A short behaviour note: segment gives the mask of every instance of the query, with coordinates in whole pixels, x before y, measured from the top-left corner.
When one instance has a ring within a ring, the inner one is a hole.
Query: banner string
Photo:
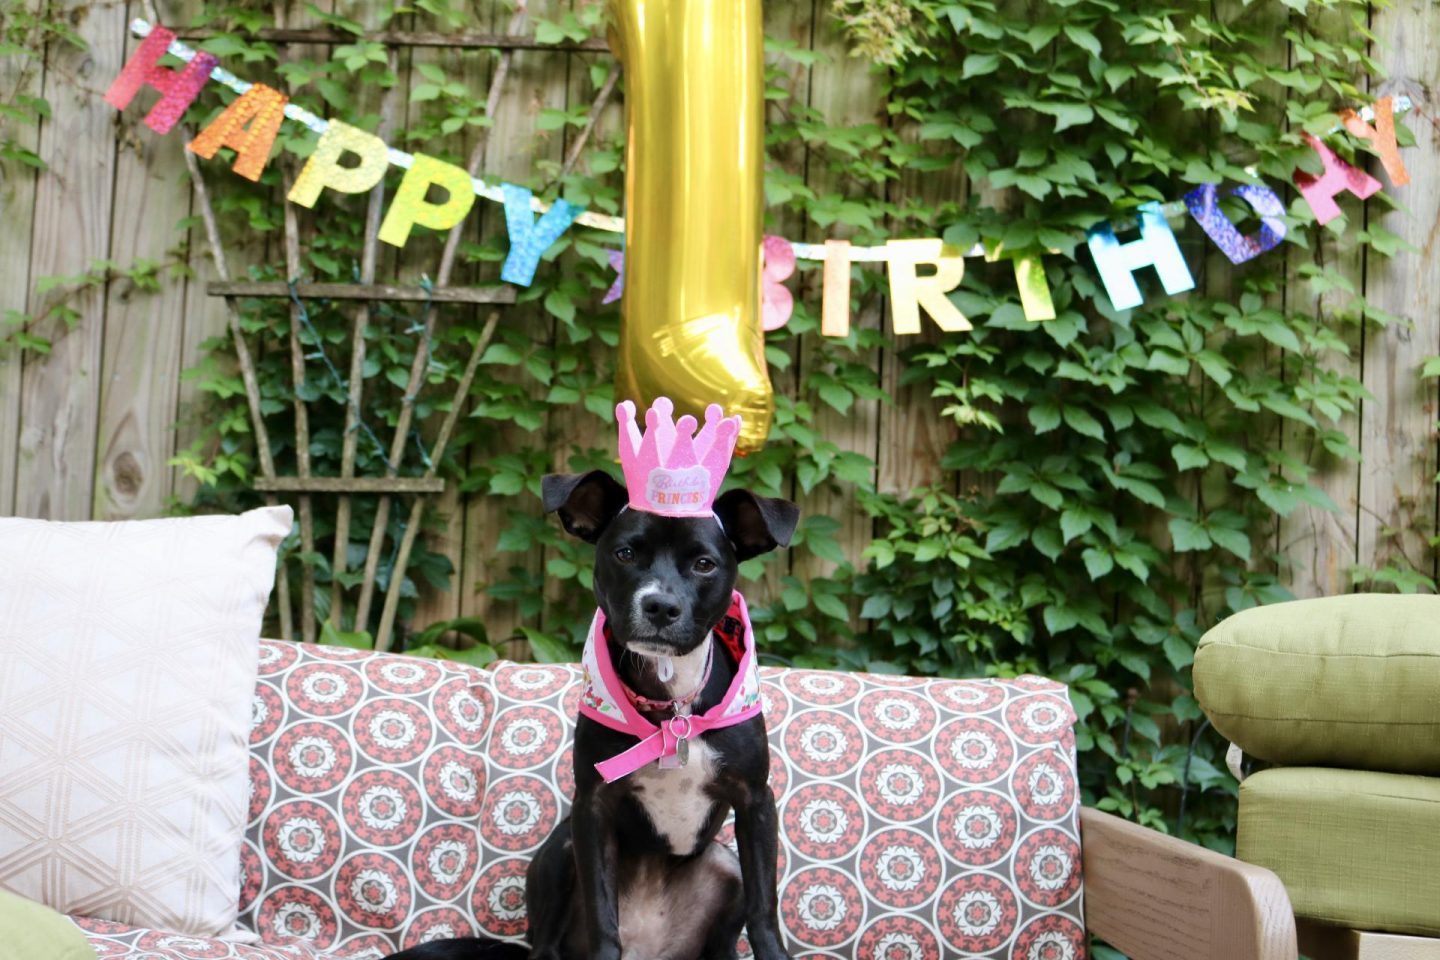
[[[580,214],[574,222],[606,232],[625,233],[624,218],[587,211]],[[302,125],[317,134],[324,134],[330,125],[326,120],[291,102],[284,107],[285,117]],[[891,258],[887,245],[874,246],[850,246],[846,254],[851,262],[885,262]],[[217,65],[209,77],[239,94],[247,92],[253,85]],[[828,258],[825,243],[791,242],[795,257],[820,262]],[[504,203],[503,184],[491,184],[478,177],[471,177],[472,186],[476,195],[493,202]],[[408,170],[415,162],[412,154],[387,145],[389,164]],[[169,43],[167,52],[186,63],[194,59],[196,52],[180,40]],[[1185,203],[1179,199],[1162,205],[1159,210],[1168,219],[1182,218],[1188,213]],[[152,24],[137,17],[131,24],[131,30],[137,37],[146,38],[152,31]],[[1413,109],[1413,104],[1408,96],[1398,95],[1392,99],[1395,116]],[[533,212],[544,213],[553,205],[532,196],[529,203]],[[968,257],[983,256],[986,252],[983,244],[977,243],[961,255]],[[1357,112],[1367,124],[1374,121],[1374,109],[1367,105]],[[1327,132],[1327,136],[1344,128],[1338,124]],[[1254,167],[1247,167],[1245,172],[1258,177]]]

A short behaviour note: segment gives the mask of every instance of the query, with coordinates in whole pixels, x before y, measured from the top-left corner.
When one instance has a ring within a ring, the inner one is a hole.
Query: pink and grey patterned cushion
[[[518,939],[525,933],[524,872],[531,855],[567,810],[573,791],[571,736],[579,691],[579,667],[501,663],[490,672],[396,656],[269,642],[263,648],[252,741],[252,817],[245,849],[240,923],[260,933],[264,947],[205,941],[78,919],[104,957],[360,960],[437,937],[472,934]],[[1064,686],[1033,676],[1004,681],[931,680],[768,668],[761,673],[772,752],[772,777],[782,828],[779,875],[782,925],[794,957],[883,960],[989,957],[998,960],[1080,960],[1085,956],[1072,710]]]

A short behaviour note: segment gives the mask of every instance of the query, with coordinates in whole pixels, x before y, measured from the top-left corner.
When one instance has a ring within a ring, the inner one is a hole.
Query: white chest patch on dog
[[[717,752],[698,737],[690,741],[689,762],[683,767],[662,769],[654,762],[634,772],[634,795],[649,817],[657,833],[668,845],[672,854],[687,856],[698,848],[698,834],[709,818],[713,801],[703,790],[713,779],[718,769]]]

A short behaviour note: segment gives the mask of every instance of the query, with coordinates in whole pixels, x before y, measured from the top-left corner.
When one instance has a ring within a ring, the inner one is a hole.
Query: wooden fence
[[[1277,526],[1274,548],[1294,561],[1289,584],[1301,596],[1346,592],[1352,565],[1379,566],[1398,556],[1433,578],[1436,569],[1437,454],[1435,382],[1419,378],[1421,360],[1440,351],[1440,6],[1426,0],[1401,0],[1373,12],[1378,58],[1422,108],[1410,121],[1419,142],[1403,152],[1413,183],[1392,191],[1409,212],[1389,212],[1372,203],[1367,215],[1418,248],[1389,260],[1345,262],[1346,273],[1375,305],[1410,321],[1410,327],[1367,330],[1353,342],[1349,365],[1375,397],[1340,426],[1364,456],[1363,464],[1342,464],[1312,449],[1287,451],[1320,466],[1322,486],[1342,510],[1337,514],[1302,506]],[[0,345],[0,514],[72,520],[156,517],[194,488],[166,463],[192,440],[196,391],[180,374],[201,359],[201,344],[225,328],[223,305],[204,293],[210,273],[198,227],[183,252],[196,276],[144,294],[122,280],[86,290],[73,304],[80,316],[72,327],[41,330],[55,341],[49,355],[25,354]],[[102,0],[74,11],[74,28],[90,45],[86,52],[55,43],[24,91],[48,97],[54,113],[27,142],[49,165],[44,173],[6,168],[0,195],[0,310],[39,311],[47,301],[36,289],[39,278],[83,273],[96,260],[172,259],[176,223],[196,212],[177,136],[161,138],[138,126],[138,109],[119,116],[100,96],[138,42],[126,29],[142,4]],[[540,109],[585,107],[593,96],[586,69],[606,53],[520,50],[492,131],[484,171],[523,181],[540,158],[563,158],[566,134],[536,132]],[[862,401],[845,417],[823,408],[816,427],[840,446],[875,457],[883,490],[907,490],[936,476],[945,438],[930,399],[900,385],[899,361],[887,351],[879,358],[881,385],[896,398],[893,405]],[[516,561],[542,571],[544,558],[497,555],[496,540],[510,504],[479,495],[462,500],[452,491],[438,505],[448,530],[430,545],[449,554],[457,571],[454,590],[424,597],[418,622],[463,615],[487,616],[503,637],[515,613],[482,589]],[[769,0],[768,31],[829,55],[794,77],[798,94],[835,122],[885,123],[885,114],[867,65],[848,56],[830,14],[831,0]],[[855,558],[870,536],[869,522],[845,494],[819,493],[802,505],[840,520],[842,540]],[[970,187],[959,171],[897,185],[913,195],[962,197]],[[511,13],[497,0],[473,0],[474,30],[504,33]],[[790,369],[776,373],[776,390],[794,392],[811,355],[802,341]],[[470,53],[459,75],[480,92],[488,84],[489,59]],[[552,425],[557,467],[563,465],[564,437],[590,429],[583,415]],[[400,62],[407,81],[418,64],[454,53],[404,49]],[[378,2],[322,4],[369,24]],[[166,22],[184,25],[198,3],[160,3]],[[240,265],[280,255],[235,238]],[[1211,256],[1196,276],[1211,291],[1226,276]],[[20,74],[17,62],[0,59],[0,92],[12,90]],[[554,18],[568,0],[530,0],[531,13]],[[803,224],[781,221],[779,231],[795,239],[823,240]],[[819,305],[818,271],[811,271],[796,295]],[[615,136],[621,114],[612,106],[597,134]],[[824,165],[807,166],[810,187],[827,190]],[[498,230],[498,212],[480,212],[477,230]],[[824,573],[817,561],[795,560],[797,576]],[[876,327],[885,321],[877,305],[854,321]],[[1286,296],[1308,296],[1296,282]]]

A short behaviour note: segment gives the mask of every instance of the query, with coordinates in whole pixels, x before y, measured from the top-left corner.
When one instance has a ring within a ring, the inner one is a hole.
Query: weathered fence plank
[[[171,472],[167,464],[174,451],[174,427],[186,321],[186,286],[166,270],[158,291],[139,290],[131,280],[114,281],[108,289],[101,371],[98,441],[93,515],[101,519],[132,519],[161,515],[171,490]],[[143,259],[164,263],[181,239],[175,226],[190,213],[191,193],[183,156],[185,134],[179,126],[163,139],[145,127],[137,110],[121,115],[110,242],[117,261],[127,264]],[[141,41],[127,34],[124,54],[130,55]],[[190,11],[175,11],[183,18]]]
[[[1412,326],[1375,330],[1368,321],[1364,359],[1365,383],[1377,400],[1362,407],[1363,464],[1358,535],[1361,562],[1377,568],[1392,562],[1432,578],[1436,576],[1436,551],[1427,541],[1436,534],[1436,381],[1421,381],[1418,371],[1423,360],[1440,352],[1440,167],[1440,110],[1434,97],[1440,90],[1440,7],[1425,0],[1400,0],[1393,6],[1374,11],[1374,29],[1381,45],[1380,60],[1409,95],[1423,100],[1419,114],[1410,119],[1417,145],[1402,152],[1413,180],[1395,193],[1405,209],[1378,216],[1379,225],[1405,239],[1416,251],[1402,251],[1389,261],[1371,260],[1366,295],[1376,306],[1406,319]]]
[[[1281,572],[1282,579],[1298,598],[1334,595],[1351,591],[1351,572],[1356,562],[1356,527],[1361,465],[1328,452],[1320,442],[1301,438],[1303,432],[1287,425],[1282,437],[1283,451],[1315,468],[1309,482],[1325,494],[1339,509],[1303,502],[1279,522],[1276,549],[1289,563]],[[1361,332],[1352,295],[1336,288],[1316,297],[1310,282],[1299,274],[1306,265],[1334,270],[1353,286],[1357,294],[1365,289],[1365,260],[1355,235],[1364,225],[1364,206],[1352,198],[1344,205],[1349,229],[1340,237],[1323,230],[1312,251],[1286,244],[1283,248],[1288,258],[1286,284],[1281,298],[1289,310],[1315,313],[1346,346],[1349,356],[1335,355],[1322,361],[1320,372],[1364,379],[1361,364]],[[1316,30],[1327,35],[1339,35],[1349,28],[1348,13],[1338,10],[1321,13]],[[1330,426],[1342,433],[1351,448],[1362,448],[1359,414],[1346,414]],[[1279,368],[1283,353],[1272,349],[1271,368]],[[1293,185],[1286,185],[1287,200],[1298,195]],[[1271,93],[1272,102],[1281,91]]]
[[[813,49],[817,6],[824,0],[798,0],[787,4],[763,4],[766,36],[789,41],[806,50]],[[754,598],[774,598],[783,590],[783,578],[790,573],[790,554],[783,551],[765,556],[764,574],[757,583],[741,582],[740,588]],[[797,263],[796,274],[789,283],[795,299],[796,309],[819,315],[823,271],[815,265]],[[800,338],[793,337],[785,342],[789,364],[783,369],[770,366],[771,386],[777,396],[797,397],[800,387]],[[784,209],[772,209],[767,212],[766,230],[787,238],[808,238],[808,220],[802,214]],[[814,67],[785,63],[794,102],[808,104],[814,90]],[[783,168],[789,172],[804,175],[812,151],[803,140],[797,138],[782,148]],[[780,105],[767,103],[767,124],[779,121]],[[792,478],[786,478],[785,495],[792,498],[799,494],[799,484]]]
[[[824,52],[827,57],[812,68],[811,106],[833,121],[854,126],[885,125],[886,121],[878,94],[879,85],[867,62],[850,58],[836,19],[818,12],[813,27],[813,49]],[[817,399],[811,427],[823,438],[845,451],[876,457],[880,416],[879,401],[856,398],[848,411],[842,412]],[[828,483],[799,498],[803,517],[831,517],[840,523],[835,535],[848,556],[857,557],[871,536],[872,521],[858,505],[852,487]],[[791,554],[791,573],[804,584],[825,579],[836,565],[809,553]],[[798,371],[802,384],[816,374],[826,375],[819,335],[802,337]],[[846,190],[822,161],[808,164],[806,183],[819,196]],[[876,298],[851,317],[853,329],[879,329],[883,319],[883,308]],[[878,362],[878,352],[858,357],[856,362]],[[806,240],[823,240],[811,226]]]
[[[31,246],[31,278],[80,275],[109,255],[115,157],[114,111],[100,96],[121,68],[126,24],[123,6],[97,6],[86,9],[75,29],[90,47],[83,52],[67,44],[51,44],[44,88],[55,115],[41,128],[39,153],[50,168],[38,181]],[[19,515],[72,520],[91,518],[105,311],[104,290],[90,285],[69,300],[81,316],[72,329],[50,322],[40,332],[54,340],[50,355],[28,358],[24,366],[19,452],[20,474],[14,507]],[[38,313],[58,294],[40,295],[31,291],[30,313]],[[136,97],[147,105],[157,96],[148,90]]]
[[[432,504],[424,545],[427,550],[445,555],[454,570],[450,590],[422,590],[415,614],[415,625],[422,626],[460,616],[463,599],[467,591],[463,570],[465,555],[465,503],[456,484],[452,483]],[[424,81],[417,71],[420,64],[432,64],[444,70],[446,75],[462,82],[478,97],[488,89],[494,56],[489,50],[462,54],[457,51],[405,48],[399,52],[408,62],[410,87]],[[479,236],[478,220],[485,215],[485,201],[478,201],[465,225],[466,240]],[[458,290],[475,279],[474,267],[462,264],[457,266],[452,283]],[[440,254],[431,255],[432,246],[425,246],[426,256],[411,259],[420,269],[433,274]],[[454,159],[463,165],[475,143],[474,136],[466,136],[463,148]],[[449,308],[448,315],[453,319],[462,316],[473,324],[477,315],[473,309],[462,313],[459,308]],[[413,116],[421,110],[421,104],[407,104],[407,112]],[[469,458],[468,450],[457,453],[461,461]],[[482,168],[482,177],[489,172]]]
[[[0,219],[7,227],[0,231],[0,319],[10,310],[25,314],[30,286],[31,240],[37,179],[36,170],[13,161],[0,175]],[[15,495],[19,477],[18,449],[21,419],[21,389],[24,359],[21,350],[8,338],[0,336],[0,516],[15,512]],[[0,57],[0,89],[13,90],[17,96],[32,96],[40,92],[43,72],[38,53],[36,60],[14,56]],[[39,132],[35,127],[23,126],[13,133],[18,147],[33,151],[37,148]],[[35,10],[38,0],[26,0],[25,9]]]
[[[486,140],[485,172],[489,176],[529,183],[534,176],[537,155],[559,161],[560,149],[537,141],[535,125],[541,108],[565,108],[565,56],[545,51],[519,51],[512,53],[507,74]],[[456,585],[462,615],[484,617],[493,638],[503,639],[517,633],[520,617],[516,603],[492,597],[485,588],[507,577],[510,567],[520,567],[538,575],[544,559],[539,548],[523,553],[501,553],[498,548],[499,536],[508,524],[508,512],[529,495],[498,497],[481,493],[451,510],[451,527],[464,519],[463,553],[457,566]],[[490,0],[480,5],[493,33],[533,33],[535,17],[556,18],[561,8],[557,0],[533,4],[526,20],[515,19],[506,3]],[[513,424],[498,428],[487,442],[472,445],[468,453],[472,466],[512,449],[535,443],[537,439]],[[537,304],[507,310],[500,327],[548,331],[551,325]],[[503,210],[497,205],[485,204],[478,219],[480,239],[502,242],[506,232]],[[487,367],[488,375],[512,381],[527,375],[510,367]],[[504,649],[508,656],[529,656],[525,644],[519,643]],[[481,269],[495,271],[493,263]]]
[[[940,465],[948,446],[957,436],[956,423],[942,414],[945,403],[931,396],[930,384],[905,385],[901,383],[906,365],[898,350],[885,350],[881,358],[880,385],[894,401],[880,406],[876,455],[878,473],[876,484],[879,491],[908,496],[920,488],[943,482],[946,475]],[[946,169],[921,173],[907,171],[890,188],[892,201],[902,205],[909,200],[919,200],[932,210],[945,203],[962,204],[969,195],[970,185],[958,155]],[[930,318],[922,316],[921,334],[901,342],[907,347],[939,343],[957,335],[943,332]],[[967,258],[966,269],[986,269],[979,260]],[[882,323],[888,323],[889,304],[882,304]],[[907,139],[915,140],[919,132],[912,128],[904,132]],[[1008,265],[1000,265],[1008,274]]]

